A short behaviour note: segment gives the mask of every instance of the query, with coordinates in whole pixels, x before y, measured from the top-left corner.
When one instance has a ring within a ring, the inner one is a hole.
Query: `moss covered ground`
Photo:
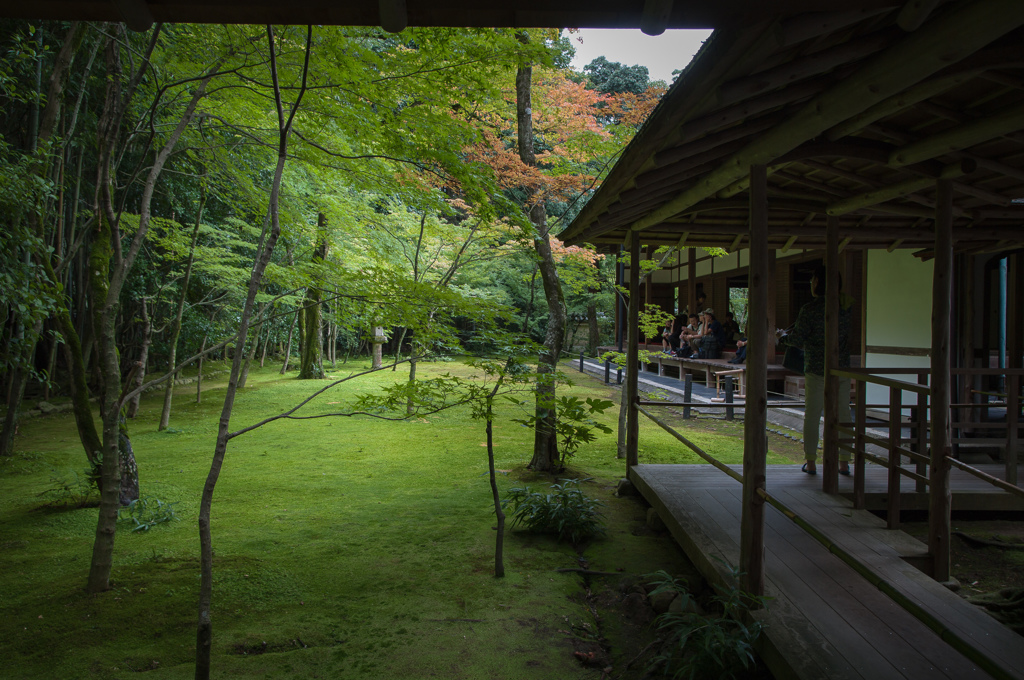
[[[386,422],[363,417],[279,421],[232,441],[215,495],[212,524],[215,553],[214,628],[214,678],[598,678],[601,672],[581,666],[572,654],[574,637],[601,624],[581,596],[581,577],[554,569],[578,566],[580,556],[571,544],[514,532],[506,540],[506,578],[492,577],[494,536],[483,424],[462,408],[407,422]],[[178,520],[133,534],[128,523],[118,532],[111,591],[93,596],[84,591],[96,520],[96,507],[76,507],[74,479],[86,466],[70,413],[24,419],[13,457],[0,465],[0,678],[126,678],[144,670],[152,678],[192,678],[198,580],[198,499],[209,467],[225,385],[224,374],[204,383],[203,403],[196,405],[194,385],[178,389],[170,430],[157,432],[160,391],[145,396],[139,416],[130,426],[144,496],[173,503]],[[612,496],[624,463],[615,457],[615,435],[601,435],[573,459],[568,476],[591,478],[583,489],[607,502],[608,537],[584,548],[590,569],[636,574],[683,568],[684,558],[669,536],[640,530],[646,510],[639,500]],[[292,406],[322,383],[298,380],[269,367],[253,371],[236,404],[232,430]],[[501,407],[494,427],[499,486],[551,484],[552,478],[528,472],[533,433],[509,420],[519,415],[508,403]],[[742,461],[742,425],[698,420],[688,426],[688,436],[727,463]],[[402,373],[380,372],[340,386],[309,405],[307,413],[342,410],[354,395],[403,378]],[[700,462],[656,426],[644,421],[641,433],[641,462]],[[618,400],[618,390],[575,373],[570,393]],[[454,362],[420,365],[420,376],[472,371]],[[798,454],[780,437],[771,462],[793,461]],[[365,367],[351,362],[330,372],[338,377]],[[55,480],[69,482],[70,490],[54,492]],[[603,418],[615,428],[613,408]]]

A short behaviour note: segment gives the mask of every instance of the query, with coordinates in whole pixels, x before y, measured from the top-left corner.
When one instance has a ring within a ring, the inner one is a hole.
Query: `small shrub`
[[[769,598],[751,595],[733,586],[714,595],[707,604],[712,613],[702,614],[685,611],[691,597],[684,580],[677,580],[662,570],[647,577],[657,585],[651,596],[664,592],[676,592],[682,600],[683,608],[678,612],[667,612],[658,616],[656,624],[665,641],[647,669],[649,675],[659,674],[672,680],[706,678],[732,679],[739,672],[751,668],[755,663],[753,645],[763,629],[760,622],[744,623],[744,614],[755,606],[764,607]],[[738,582],[739,572],[731,566],[732,582]]]
[[[71,471],[71,476],[63,475],[54,470],[50,477],[50,486],[38,495],[47,499],[47,506],[58,508],[81,508],[88,507],[97,503],[99,498],[95,486],[92,482],[90,471],[86,470],[84,475]]]
[[[166,502],[156,498],[147,498],[143,497],[133,501],[127,506],[119,510],[119,520],[132,525],[131,532],[146,531],[159,524],[178,520],[174,508],[175,503]]]
[[[587,538],[605,535],[600,509],[604,504],[599,500],[587,497],[578,487],[581,480],[565,479],[551,486],[553,493],[534,492],[527,487],[510,489],[502,503],[503,508],[511,506],[510,514],[512,527],[521,525],[533,532],[555,534],[559,540],[566,537],[574,544]]]

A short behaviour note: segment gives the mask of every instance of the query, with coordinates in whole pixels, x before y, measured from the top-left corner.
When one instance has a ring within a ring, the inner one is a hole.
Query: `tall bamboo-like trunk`
[[[551,249],[543,197],[534,196],[529,215],[537,234],[533,240],[548,310],[548,322],[543,347],[538,362],[536,396],[536,422],[534,452],[530,467],[535,470],[550,471],[557,469],[559,461],[555,428],[556,418],[555,408],[557,363],[562,349],[566,316],[562,291]],[[516,82],[518,137],[519,154],[523,163],[529,166],[536,166],[531,110],[532,67],[522,66],[517,70]]]

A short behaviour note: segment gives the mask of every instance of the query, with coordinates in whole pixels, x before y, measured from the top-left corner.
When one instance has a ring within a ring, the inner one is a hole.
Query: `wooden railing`
[[[852,428],[847,424],[839,424],[840,448],[854,455],[854,508],[865,508],[864,464],[869,461],[888,469],[887,498],[887,523],[890,528],[898,528],[900,513],[900,476],[914,479],[918,493],[926,491],[930,481],[929,398],[931,391],[928,385],[929,371],[924,369],[875,368],[833,370],[835,376],[856,380],[855,421]],[[952,374],[967,379],[985,375],[999,375],[1005,377],[1005,392],[999,402],[982,401],[951,404],[951,425],[957,433],[952,440],[960,444],[971,441],[996,445],[1003,447],[1005,462],[1005,479],[1000,479],[950,456],[946,457],[951,465],[1009,493],[1024,497],[1024,490],[1017,486],[1018,448],[1021,419],[1020,409],[1021,405],[1020,392],[1024,369],[952,369]],[[866,395],[868,383],[889,389],[889,401],[887,410],[888,432],[884,437],[869,433],[867,425],[868,410],[881,407],[867,404]],[[987,422],[962,415],[972,409],[981,412],[1000,407],[1007,409],[1005,422]],[[1006,431],[1004,437],[967,438],[961,430],[966,429]],[[904,391],[917,395],[911,404],[904,404]],[[869,452],[869,445],[886,451],[884,456]],[[888,377],[900,375],[914,378],[915,382]],[[913,465],[913,469],[903,466],[904,458]],[[909,418],[904,420],[903,411],[909,411]]]

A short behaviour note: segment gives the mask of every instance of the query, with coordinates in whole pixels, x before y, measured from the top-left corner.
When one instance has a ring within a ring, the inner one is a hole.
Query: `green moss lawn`
[[[603,625],[583,602],[581,577],[554,569],[579,566],[576,549],[548,538],[514,533],[506,540],[506,579],[492,577],[494,535],[483,425],[463,408],[408,422],[387,422],[360,417],[277,422],[232,441],[214,500],[214,678],[598,678],[599,671],[583,668],[573,656],[572,638]],[[84,593],[97,509],[61,504],[53,479],[71,482],[86,467],[70,413],[23,419],[13,458],[0,463],[0,675],[6,678],[128,678],[143,670],[151,678],[192,678],[198,580],[197,503],[209,466],[225,384],[223,376],[204,383],[203,403],[196,405],[194,385],[178,389],[170,431],[156,432],[161,393],[151,391],[131,429],[144,496],[174,503],[179,520],[133,534],[127,524],[118,531],[112,591],[96,596]],[[585,547],[591,569],[637,574],[680,568],[684,559],[669,537],[641,530],[645,509],[640,501],[611,496],[624,464],[615,458],[615,435],[601,435],[595,444],[585,445],[571,465],[571,476],[592,478],[583,488],[607,502],[608,537]],[[280,376],[277,365],[254,371],[236,404],[232,430],[292,406],[321,383]],[[551,479],[527,472],[533,433],[509,420],[518,414],[506,404],[494,428],[500,488],[524,483],[543,488]],[[700,420],[688,426],[688,437],[728,463],[742,461],[742,425]],[[641,462],[693,463],[699,459],[646,420],[641,426]],[[341,410],[354,394],[405,376],[384,371],[343,385],[312,403],[306,413]],[[618,399],[618,391],[572,372],[572,394]],[[472,371],[459,363],[421,364],[420,376]],[[786,449],[768,462],[790,462],[798,452]],[[350,363],[330,372],[338,377],[364,366]],[[617,414],[611,408],[604,418],[614,428]]]

